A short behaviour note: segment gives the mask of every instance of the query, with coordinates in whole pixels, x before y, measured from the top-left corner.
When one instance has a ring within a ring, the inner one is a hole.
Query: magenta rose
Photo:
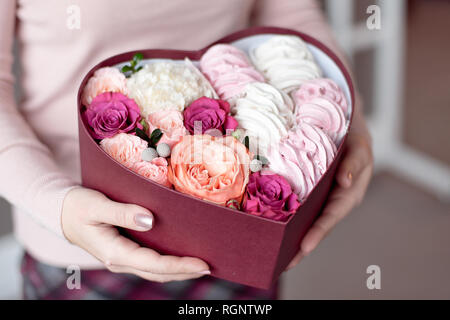
[[[194,126],[197,121],[201,121],[201,126],[202,134],[211,129],[216,129],[225,134],[227,130],[235,130],[238,124],[235,118],[229,115],[230,109],[229,103],[223,100],[218,100],[205,97],[201,97],[190,104],[184,111],[184,124],[187,130],[192,134],[194,134]]]
[[[291,215],[296,212],[300,204],[298,197],[292,190],[291,186],[283,176],[269,172],[256,172],[250,175],[248,184],[242,208],[245,212],[264,217],[278,221],[286,221],[289,217]]]
[[[140,119],[140,110],[135,101],[120,93],[106,92],[95,97],[92,101],[89,107],[85,112],[84,115],[89,125],[92,129],[92,136],[96,139],[110,138],[119,133],[129,133],[135,129]]]

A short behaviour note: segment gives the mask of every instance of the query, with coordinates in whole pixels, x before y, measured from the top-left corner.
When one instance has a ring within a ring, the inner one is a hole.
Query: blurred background
[[[323,5],[337,38],[353,63],[358,85],[365,101],[365,109],[374,141],[375,173],[364,202],[323,241],[317,250],[307,257],[297,267],[283,275],[281,297],[285,299],[450,299],[450,180],[450,44],[448,33],[450,29],[450,0],[324,0]],[[13,239],[9,204],[0,197],[0,299],[20,298],[20,280],[18,264],[22,254],[19,244]],[[381,271],[381,289],[369,290],[365,282],[370,275],[366,272],[369,265],[378,265]],[[367,9],[378,4],[381,20],[380,30],[369,30],[366,21],[374,12]]]

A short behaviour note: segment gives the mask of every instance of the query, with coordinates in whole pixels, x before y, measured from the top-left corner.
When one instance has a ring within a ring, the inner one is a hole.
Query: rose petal
[[[235,131],[238,126],[238,121],[233,117],[229,115],[227,117],[226,115],[225,123],[224,121],[223,127],[226,132],[226,130],[230,130]]]
[[[299,202],[298,197],[296,194],[292,193],[288,198],[286,201],[286,211],[290,212],[291,213],[295,213],[300,206],[301,203]]]
[[[248,199],[245,203],[245,211],[248,212],[258,212],[259,210],[259,201],[257,200],[252,200]]]
[[[225,111],[226,114],[230,113],[230,105],[227,101],[223,100],[217,100],[219,105],[221,109]]]

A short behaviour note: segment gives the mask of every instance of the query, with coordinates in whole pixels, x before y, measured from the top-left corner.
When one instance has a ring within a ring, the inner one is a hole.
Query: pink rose
[[[278,221],[286,221],[290,216],[296,212],[300,205],[297,195],[292,190],[291,186],[285,178],[277,174],[267,171],[263,173],[257,172],[250,175],[246,193],[244,198],[243,209],[245,212],[264,217]]]
[[[141,161],[134,164],[131,168],[133,171],[155,182],[170,188],[171,184],[168,179],[168,164],[167,159],[160,157],[154,159],[150,162],[145,161]]]
[[[128,91],[126,77],[118,69],[110,67],[105,67],[97,70],[94,74],[88,81],[83,91],[81,99],[83,105],[88,108],[95,97],[102,93],[107,92],[118,92],[128,96]]]
[[[160,143],[166,143],[171,147],[179,141],[180,141],[182,137],[188,134],[183,122],[183,116],[181,112],[177,110],[163,110],[148,114],[147,120],[149,127],[149,136],[155,129],[159,128],[163,133],[163,135],[159,142]]]
[[[211,129],[216,129],[225,134],[227,130],[235,130],[239,123],[229,114],[230,110],[230,106],[229,103],[223,100],[217,100],[205,97],[201,97],[190,104],[184,111],[184,124],[190,133],[194,135],[194,130],[195,122],[201,121],[201,132],[202,134]]]
[[[131,99],[120,93],[115,93],[105,92],[94,98],[89,108],[83,114],[92,130],[91,133],[95,139],[102,139],[111,137],[118,133],[127,133],[132,131],[139,125],[138,122],[140,119],[140,110],[136,103]]]
[[[134,164],[141,161],[141,157],[142,151],[148,147],[148,143],[140,138],[134,135],[124,133],[120,133],[111,138],[107,138],[103,139],[100,143],[101,148],[108,154],[117,161],[126,167],[130,168],[134,166]]]

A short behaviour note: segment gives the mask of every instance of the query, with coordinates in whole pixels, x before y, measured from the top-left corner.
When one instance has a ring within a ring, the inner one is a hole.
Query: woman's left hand
[[[336,177],[337,183],[328,198],[327,202],[321,215],[314,223],[301,242],[300,250],[288,266],[286,270],[290,269],[299,263],[303,257],[311,253],[333,228],[357,206],[361,203],[372,175],[373,165],[373,158],[370,137],[366,130],[363,130],[364,134],[357,132],[351,130],[346,140],[345,153],[344,157],[338,169]],[[355,122],[362,121],[365,129],[365,124],[363,117],[359,119],[355,119]]]

